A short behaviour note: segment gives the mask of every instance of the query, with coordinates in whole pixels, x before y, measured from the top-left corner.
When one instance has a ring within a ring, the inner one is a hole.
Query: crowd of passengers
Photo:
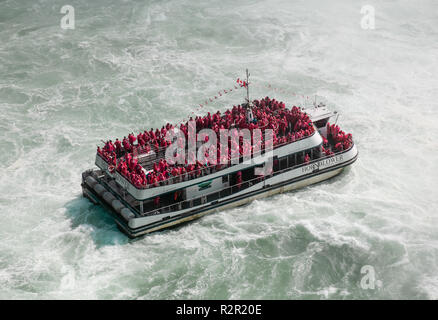
[[[132,132],[120,142],[117,138],[115,142],[108,141],[102,149],[98,148],[98,152],[106,161],[138,188],[158,186],[161,182],[168,183],[170,178],[174,178],[180,181],[191,179],[219,170],[227,166],[220,163],[231,162],[231,150],[239,150],[239,156],[251,154],[254,148],[261,150],[266,146],[263,140],[256,146],[252,146],[250,142],[246,142],[240,137],[238,146],[232,138],[229,142],[228,154],[222,154],[218,145],[217,152],[217,160],[218,164],[212,165],[208,162],[204,163],[197,161],[193,164],[177,164],[169,164],[165,159],[161,159],[153,164],[153,169],[146,174],[142,167],[132,155],[134,150],[139,153],[148,152],[153,148],[157,153],[160,148],[166,148],[171,142],[165,140],[166,133],[175,127],[169,123],[159,129],[140,132],[136,138]],[[273,129],[273,147],[301,139],[312,134],[315,130],[308,115],[295,106],[291,109],[286,109],[285,103],[267,97],[260,100],[254,100],[252,109],[254,121],[248,123],[246,119],[246,109],[240,105],[226,111],[223,115],[218,111],[212,115],[209,113],[203,117],[190,118],[189,122],[183,123],[178,127],[188,139],[188,126],[195,122],[197,132],[205,128],[209,128],[215,131],[220,142],[219,129],[249,129],[252,136],[252,129]],[[346,135],[336,126],[328,126],[331,131],[330,138],[337,142],[336,146],[346,148],[347,142],[351,144],[351,135]],[[331,155],[332,151],[323,147],[323,151],[327,155]],[[310,157],[306,154],[304,161],[309,163]],[[187,158],[194,157],[194,154],[188,154]]]
[[[335,152],[346,150],[350,148],[352,144],[352,137],[351,133],[346,134],[344,131],[340,130],[339,126],[334,124],[327,123],[326,127],[327,129],[327,139],[323,137],[323,145],[322,150],[326,156],[331,155]],[[329,141],[330,139],[330,143],[334,145],[334,152],[329,149],[324,148],[329,146]]]
[[[291,110],[286,109],[284,103],[268,97],[261,100],[254,100],[254,105],[253,112],[255,120],[248,124],[246,120],[245,109],[241,106],[234,106],[231,110],[227,110],[222,116],[219,111],[212,115],[209,113],[204,117],[196,117],[194,120],[191,116],[189,121],[195,121],[197,132],[205,128],[211,128],[217,133],[222,129],[228,129],[235,128],[239,129],[248,128],[250,131],[257,128],[264,129],[269,128],[275,130],[274,139],[274,145],[280,144],[286,142],[286,139],[293,141],[302,138],[306,133],[311,134],[313,130],[309,117],[298,108],[294,106]],[[161,148],[167,147],[171,143],[165,139],[167,131],[173,129],[174,125],[168,123],[160,129],[140,132],[137,137],[132,133],[130,134],[121,141],[117,138],[115,142],[111,140],[107,141],[103,149],[98,148],[100,154],[107,160],[113,157],[114,152],[118,158],[124,152],[131,153],[136,149],[140,152],[147,152],[153,149],[157,151]],[[188,137],[188,127],[191,122],[187,122],[180,125],[179,129]],[[287,131],[291,133],[285,137]]]

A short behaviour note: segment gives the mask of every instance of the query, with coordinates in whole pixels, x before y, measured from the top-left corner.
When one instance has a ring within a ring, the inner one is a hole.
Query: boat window
[[[304,161],[304,152],[301,152],[297,153],[297,164],[302,164]]]
[[[286,168],[287,166],[287,157],[284,157],[280,159],[280,170],[282,170]]]
[[[321,157],[321,146],[319,146],[314,148],[313,147],[312,154],[312,159],[316,159]]]
[[[289,155],[289,166],[294,166],[295,164],[295,156],[293,155]]]
[[[275,172],[279,170],[279,161],[278,156],[274,156],[273,161],[273,171]]]
[[[314,124],[317,128],[321,128],[325,126],[326,126],[328,119],[329,118],[324,118],[326,119],[317,120],[319,121],[314,122]]]
[[[222,175],[222,183],[224,184],[228,182],[228,175],[224,175],[223,177]]]

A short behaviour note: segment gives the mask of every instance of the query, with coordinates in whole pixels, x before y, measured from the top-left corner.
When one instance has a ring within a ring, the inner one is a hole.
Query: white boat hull
[[[355,144],[350,149],[338,154],[315,161],[308,164],[289,169],[283,172],[279,172],[272,176],[267,176],[264,180],[242,190],[220,199],[185,209],[165,213],[142,216],[127,215],[123,214],[123,210],[127,210],[129,215],[129,210],[125,209],[116,212],[111,204],[115,201],[111,195],[98,183],[99,187],[95,186],[90,188],[87,183],[83,183],[84,195],[89,198],[94,202],[99,202],[112,213],[119,228],[130,237],[133,238],[157,231],[173,227],[192,220],[197,219],[208,214],[244,205],[254,200],[297,189],[329,179],[341,173],[344,168],[352,164],[357,158],[358,153]],[[83,180],[87,180],[86,176]]]

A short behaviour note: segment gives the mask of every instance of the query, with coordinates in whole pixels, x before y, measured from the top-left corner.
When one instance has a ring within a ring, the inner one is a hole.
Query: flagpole
[[[252,122],[253,120],[252,108],[251,108],[249,96],[249,77],[250,75],[247,68],[246,71],[246,83],[244,80],[244,86],[246,86],[247,94],[246,100],[247,102],[245,106],[246,112],[246,117],[248,122]]]
[[[247,98],[248,108],[249,106],[249,73],[247,68],[246,70],[246,84],[247,94]]]

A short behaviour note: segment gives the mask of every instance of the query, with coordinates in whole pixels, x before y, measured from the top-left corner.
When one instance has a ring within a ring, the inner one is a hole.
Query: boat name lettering
[[[319,168],[319,169],[328,166],[332,165],[339,162],[343,161],[343,155],[336,155],[338,156],[328,158],[306,166],[302,167],[302,172],[305,173],[310,171],[311,172]]]

